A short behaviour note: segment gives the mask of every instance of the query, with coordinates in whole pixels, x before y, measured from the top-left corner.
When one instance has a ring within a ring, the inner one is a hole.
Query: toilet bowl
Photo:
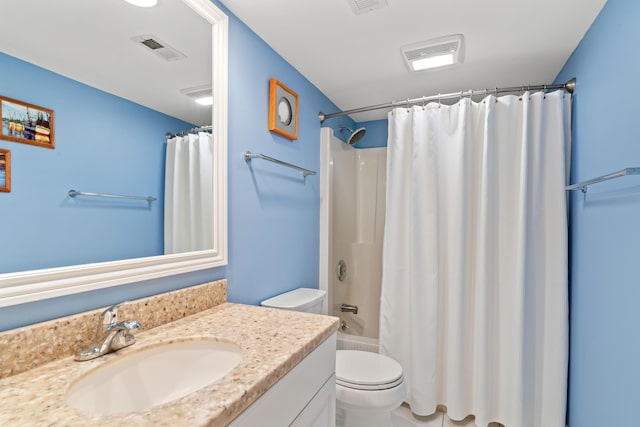
[[[337,426],[359,427],[370,426],[391,426],[391,411],[399,406],[405,398],[406,389],[401,366],[394,360],[381,354],[352,350],[336,350],[336,392]]]
[[[403,401],[406,393],[406,389],[401,366],[398,362],[386,356],[376,353],[353,350],[336,350],[336,426],[341,427],[391,427],[391,411],[399,406]],[[292,291],[273,297],[261,302],[261,306],[315,313],[319,313],[326,293],[322,290],[306,288],[299,288]]]

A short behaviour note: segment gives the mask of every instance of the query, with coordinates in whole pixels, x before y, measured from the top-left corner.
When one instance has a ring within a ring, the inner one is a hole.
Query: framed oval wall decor
[[[270,85],[269,112],[269,121],[268,130],[279,134],[292,140],[298,139],[298,95],[275,78],[270,78]]]

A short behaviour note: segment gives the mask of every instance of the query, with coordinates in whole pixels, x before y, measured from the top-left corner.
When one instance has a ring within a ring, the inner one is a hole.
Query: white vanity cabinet
[[[328,338],[230,424],[233,427],[281,427],[285,426],[308,427],[335,427],[335,371],[336,333]]]

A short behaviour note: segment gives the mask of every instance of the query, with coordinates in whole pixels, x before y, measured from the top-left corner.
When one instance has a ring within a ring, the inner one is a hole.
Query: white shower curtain
[[[541,93],[496,98],[492,96],[477,104],[467,98],[452,106],[434,104],[408,109],[397,109],[389,114],[388,169],[380,329],[380,351],[401,362],[409,390],[406,400],[415,414],[432,415],[439,404],[445,406],[449,417],[458,421],[473,413],[478,427],[497,421],[508,427],[564,427],[565,417],[568,351],[567,216],[565,187],[570,139],[571,97],[560,91],[545,95]]]
[[[213,249],[213,200],[213,144],[211,134],[202,132],[179,137],[175,137],[167,141],[165,179],[164,254],[178,253],[209,249]]]

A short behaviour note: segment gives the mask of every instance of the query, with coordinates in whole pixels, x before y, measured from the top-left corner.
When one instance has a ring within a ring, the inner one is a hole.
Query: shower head
[[[351,134],[347,140],[347,144],[352,145],[356,144],[356,143],[362,139],[366,132],[366,128],[362,127],[357,129],[354,131],[349,128],[343,126],[339,126],[339,131],[342,132],[346,130],[350,132]]]

